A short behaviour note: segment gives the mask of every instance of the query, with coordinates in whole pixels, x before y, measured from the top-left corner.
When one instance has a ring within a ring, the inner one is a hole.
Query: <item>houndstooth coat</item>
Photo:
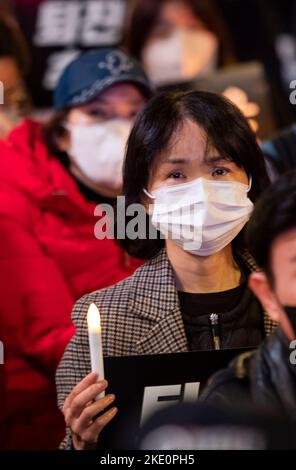
[[[188,351],[187,342],[172,269],[167,257],[165,249],[162,249],[158,255],[141,267],[130,277],[113,286],[84,296],[75,304],[72,315],[72,319],[76,328],[76,333],[68,345],[56,373],[56,382],[58,398],[58,405],[62,409],[65,399],[75,385],[79,382],[91,371],[90,358],[86,317],[89,304],[93,302],[98,306],[101,317],[104,356],[116,356],[146,354],[153,354]],[[251,256],[246,253],[240,256],[250,272],[256,270],[256,266]],[[265,334],[271,333],[276,326],[264,313]],[[71,447],[71,437],[68,429],[66,436],[60,447],[66,449]]]

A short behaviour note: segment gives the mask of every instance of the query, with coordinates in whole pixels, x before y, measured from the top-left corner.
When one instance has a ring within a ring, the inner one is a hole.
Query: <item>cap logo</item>
[[[103,61],[100,61],[97,66],[100,70],[107,70],[113,76],[117,76],[124,72],[128,72],[134,68],[134,64],[120,51],[113,51],[108,53]]]

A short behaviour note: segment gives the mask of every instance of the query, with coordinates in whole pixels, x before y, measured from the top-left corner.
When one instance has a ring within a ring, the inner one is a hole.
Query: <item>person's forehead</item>
[[[192,22],[197,21],[197,17],[194,13],[191,7],[185,3],[178,1],[173,2],[165,2],[162,7],[160,13],[158,22],[167,22],[174,25],[179,26],[186,26],[191,24]]]
[[[124,105],[137,106],[143,106],[145,103],[145,99],[135,86],[127,84],[123,84],[123,86],[127,85],[128,87],[131,86],[131,88],[123,88],[109,89],[103,92],[91,101],[85,104],[73,108],[85,113],[98,107],[103,108],[116,106],[124,104]]]
[[[140,91],[137,86],[131,83],[119,83],[113,85],[109,87],[105,90],[100,93],[93,101],[93,103],[107,103],[120,100],[123,101],[129,101],[135,99],[144,99]]]
[[[209,144],[207,136],[203,128],[196,123],[189,120],[184,120],[176,129],[172,136],[168,147],[160,152],[160,161],[163,162],[182,156],[189,160],[204,159],[209,151],[212,150],[212,146]]]

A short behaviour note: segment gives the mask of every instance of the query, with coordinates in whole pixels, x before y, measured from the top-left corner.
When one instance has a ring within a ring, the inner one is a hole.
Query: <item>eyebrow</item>
[[[221,162],[232,162],[232,160],[227,158],[220,155],[212,156],[205,156],[203,163],[210,164]],[[193,161],[192,160],[181,158],[168,158],[164,160],[163,159],[162,163],[167,164],[185,164],[190,163]]]
[[[167,164],[185,164],[190,162],[190,160],[182,158],[170,158],[163,160],[162,163]]]
[[[220,155],[216,155],[210,156],[206,155],[204,159],[204,162],[208,164],[211,164],[221,162],[227,162],[229,163],[234,162],[231,159]]]

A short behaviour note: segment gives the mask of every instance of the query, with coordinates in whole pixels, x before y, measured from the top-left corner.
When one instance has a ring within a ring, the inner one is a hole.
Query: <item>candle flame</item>
[[[88,329],[91,331],[97,331],[101,329],[100,319],[100,315],[99,311],[97,307],[94,303],[91,303],[89,306],[87,316]]]

